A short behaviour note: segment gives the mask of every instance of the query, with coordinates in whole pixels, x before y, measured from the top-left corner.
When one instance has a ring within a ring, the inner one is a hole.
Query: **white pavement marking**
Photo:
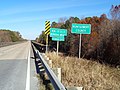
[[[26,85],[26,89],[24,90],[30,90],[30,51],[29,49],[28,59],[27,72]]]

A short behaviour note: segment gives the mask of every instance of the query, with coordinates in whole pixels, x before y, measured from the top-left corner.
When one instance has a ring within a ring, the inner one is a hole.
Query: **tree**
[[[63,18],[60,18],[58,22],[62,24],[64,24],[67,19],[66,17],[61,17]]]
[[[115,6],[113,4],[110,10],[110,14],[112,18],[112,19],[116,20],[120,20],[120,5],[116,6],[118,5]]]
[[[56,28],[57,27],[57,23],[56,22],[52,22],[51,27],[54,28],[52,27]]]
[[[40,35],[37,39],[36,37],[37,42],[41,43],[42,44],[46,44],[46,36],[43,30],[41,35],[40,33]]]
[[[110,20],[106,19],[105,20],[106,16],[104,15],[101,16],[101,20],[103,20],[103,21],[100,26],[99,37],[100,37],[99,42],[99,47],[97,49],[98,53],[97,51],[97,54],[100,60],[101,59],[103,62],[108,63],[114,65],[120,65],[120,46],[119,48],[120,44],[120,17],[119,19],[120,15],[120,5],[116,6],[113,6],[112,4],[112,8],[110,10],[110,14],[112,18]]]
[[[3,29],[1,29],[0,32],[0,42],[14,42],[24,40],[22,37],[22,36],[18,31],[14,31]]]

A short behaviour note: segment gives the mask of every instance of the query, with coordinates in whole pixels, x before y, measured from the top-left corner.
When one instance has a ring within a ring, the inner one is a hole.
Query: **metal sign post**
[[[59,45],[59,41],[57,41],[57,55],[58,57]]]
[[[48,34],[46,37],[46,54],[48,51]]]
[[[79,45],[79,60],[81,57],[81,35],[80,33]]]

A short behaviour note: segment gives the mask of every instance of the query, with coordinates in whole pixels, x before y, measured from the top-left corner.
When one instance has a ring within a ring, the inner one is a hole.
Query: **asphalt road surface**
[[[29,58],[33,55],[32,52],[31,48],[31,44],[29,40],[28,42],[26,42],[14,45],[3,47],[0,48],[0,90],[34,90],[38,90],[36,85],[37,85],[37,79],[35,73],[35,69],[34,60],[32,59],[27,59]],[[31,60],[29,61],[30,63],[30,69],[29,69],[28,68],[28,60]],[[31,78],[26,78],[29,76]],[[30,70],[30,73],[29,71],[27,70]],[[29,54],[30,51],[30,56]],[[27,89],[25,88],[28,87]],[[29,88],[31,87],[31,89]],[[29,79],[31,80],[28,80]],[[31,86],[32,85],[32,88]]]

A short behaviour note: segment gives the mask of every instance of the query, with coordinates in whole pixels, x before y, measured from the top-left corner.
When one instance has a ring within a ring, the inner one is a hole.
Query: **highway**
[[[35,70],[34,60],[35,59],[29,58],[33,56],[33,53],[31,47],[31,42],[29,41],[22,43],[9,46],[3,47],[0,48],[0,90],[38,90],[37,84],[38,82],[36,77]],[[28,65],[29,63],[30,65]],[[28,67],[30,66],[30,68]]]

